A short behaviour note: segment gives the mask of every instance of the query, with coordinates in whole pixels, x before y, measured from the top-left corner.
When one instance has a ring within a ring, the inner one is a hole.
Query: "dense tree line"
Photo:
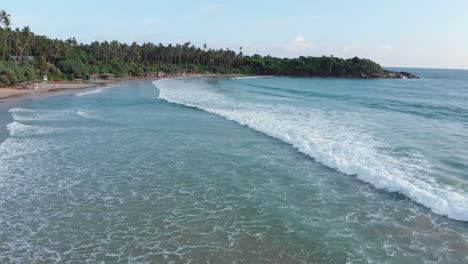
[[[117,41],[93,42],[89,44],[78,43],[76,39],[72,38],[66,40],[54,39],[34,34],[29,27],[11,29],[10,15],[4,11],[0,11],[0,54],[2,59],[0,63],[0,83],[8,84],[38,79],[38,76],[48,75],[50,79],[65,79],[84,78],[86,74],[95,73],[113,73],[120,77],[135,76],[142,72],[155,71],[160,71],[172,73],[184,71],[202,73],[235,73],[296,76],[358,77],[368,76],[372,77],[383,70],[379,65],[369,60],[356,58],[346,60],[333,57],[302,57],[291,59],[257,55],[251,56],[244,56],[241,47],[238,52],[228,49],[213,49],[206,46],[197,47],[188,42],[182,44],[170,45],[147,43],[139,44],[135,42],[131,44],[121,43]]]

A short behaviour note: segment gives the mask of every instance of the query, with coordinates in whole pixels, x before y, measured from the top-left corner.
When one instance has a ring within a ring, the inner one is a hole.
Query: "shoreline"
[[[27,95],[50,93],[66,90],[70,90],[91,88],[96,87],[107,84],[114,83],[114,82],[101,83],[95,82],[69,81],[65,81],[63,82],[58,82],[36,83],[27,84],[36,87],[32,88],[19,88],[25,84],[4,88],[0,88],[0,100],[6,100],[10,99],[23,97]]]
[[[95,81],[64,81],[58,82],[36,83],[27,83],[26,85],[32,86],[36,85],[38,87],[34,89],[28,88],[22,88],[25,84],[20,84],[9,87],[0,87],[0,106],[13,105],[21,101],[34,98],[58,94],[65,91],[71,91],[95,88],[115,84],[121,82],[135,80],[155,80],[178,78],[196,77],[235,76],[242,76],[242,74],[231,74],[203,73],[195,74],[188,73],[190,74],[170,74],[160,77],[136,77],[118,78],[109,81],[105,80]]]
[[[6,101],[4,100],[10,101],[11,99],[22,98],[33,95],[55,93],[66,90],[75,90],[93,88],[112,84],[124,81],[135,80],[157,80],[175,78],[203,77],[228,76],[248,76],[245,74],[232,74],[210,73],[181,73],[177,74],[166,74],[162,76],[153,75],[147,76],[136,76],[121,78],[115,78],[114,80],[78,81],[61,81],[57,82],[53,81],[45,82],[37,82],[21,83],[5,87],[0,87],[0,105]],[[387,73],[393,73],[410,74],[405,72],[397,72],[387,71]],[[388,77],[386,78],[401,78],[403,77]],[[303,77],[301,76],[289,76],[292,77]],[[369,79],[366,77],[360,77],[364,79]]]
[[[156,80],[174,78],[194,77],[201,76],[199,77],[218,76],[242,76],[242,74],[225,74],[208,73],[204,74],[170,74],[160,77],[156,77],[152,76],[148,77],[137,77],[117,78],[113,80],[87,81],[68,81],[39,83],[35,82],[18,84],[10,87],[0,87],[0,104],[4,103],[13,99],[19,99],[37,97],[34,95],[43,95],[60,92],[68,90],[76,90],[87,89],[110,85],[124,81],[135,80]],[[34,88],[24,88],[25,86]]]

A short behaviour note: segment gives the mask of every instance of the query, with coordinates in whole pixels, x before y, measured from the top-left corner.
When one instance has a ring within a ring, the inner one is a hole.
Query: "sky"
[[[75,37],[78,41],[88,43],[93,41],[116,40],[123,42],[184,43],[188,41],[198,46],[205,44],[212,48],[228,48],[238,51],[241,46],[245,55],[257,54],[281,57],[316,56],[329,55],[346,58],[357,56],[371,59],[386,67],[418,67],[468,69],[468,0],[394,0],[388,1],[372,0],[307,0],[258,1],[252,0],[221,1],[141,0],[93,0],[68,1],[64,0],[0,0],[0,8],[10,12],[14,28],[30,25],[33,32],[55,38]]]

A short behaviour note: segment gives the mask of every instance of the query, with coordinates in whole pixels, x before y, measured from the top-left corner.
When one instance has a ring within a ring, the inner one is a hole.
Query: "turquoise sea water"
[[[304,78],[249,78],[207,77],[150,81],[129,81],[105,88],[24,101],[14,106],[3,106],[0,111],[0,193],[0,263],[270,263],[467,263],[468,257],[468,71],[412,69],[422,80],[375,80]]]

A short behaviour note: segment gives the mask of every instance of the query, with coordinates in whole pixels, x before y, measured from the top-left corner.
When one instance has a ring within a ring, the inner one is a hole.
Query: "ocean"
[[[356,79],[265,77],[201,77],[120,82],[112,86],[20,101],[14,105],[0,105],[0,263],[319,263],[468,263],[468,70],[403,69],[423,77],[418,79]]]

